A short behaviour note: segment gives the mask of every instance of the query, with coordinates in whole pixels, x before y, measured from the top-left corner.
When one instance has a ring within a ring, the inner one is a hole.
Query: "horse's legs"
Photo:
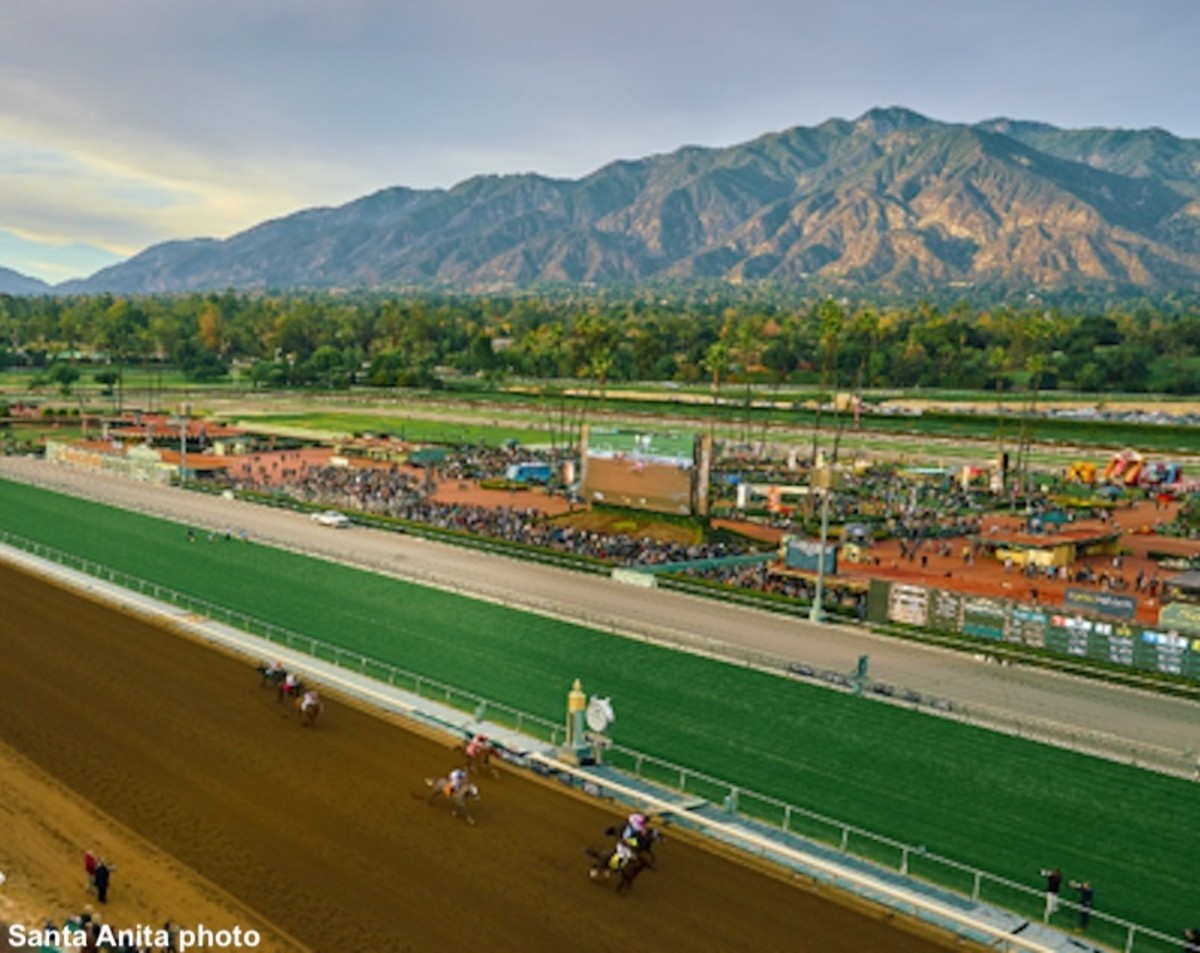
[[[465,797],[456,795],[452,799],[452,813],[456,815],[461,815],[469,825],[474,826],[475,822],[473,818],[467,809]]]
[[[617,887],[617,894],[623,894],[629,891],[633,883],[645,865],[636,858],[629,861],[620,871],[620,877]]]

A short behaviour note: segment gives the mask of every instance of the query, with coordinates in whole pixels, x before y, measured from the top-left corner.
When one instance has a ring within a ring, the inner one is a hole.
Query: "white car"
[[[351,526],[351,520],[343,514],[337,511],[330,510],[312,514],[312,519],[320,525],[337,528],[346,528]]]

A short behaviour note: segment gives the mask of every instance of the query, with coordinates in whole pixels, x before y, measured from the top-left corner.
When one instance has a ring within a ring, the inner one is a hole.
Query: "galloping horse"
[[[295,707],[300,716],[302,727],[314,727],[317,719],[323,709],[323,704],[315,691],[311,691],[295,699]]]
[[[264,687],[269,684],[276,687],[280,686],[287,673],[280,662],[272,663],[264,662],[256,666],[256,671],[260,676],[260,686]]]
[[[300,699],[307,692],[307,686],[293,673],[288,673],[283,679],[278,682],[277,695],[277,701],[281,702],[290,699]]]
[[[471,774],[478,774],[485,768],[493,778],[498,778],[499,774],[490,763],[491,756],[497,751],[494,746],[485,735],[476,734],[463,746],[456,746],[454,750],[461,752],[466,756],[466,762],[465,769]]]
[[[616,846],[606,852],[587,847],[584,852],[595,861],[589,871],[590,878],[594,881],[608,882],[615,872],[618,876],[616,890],[619,895],[628,891],[641,871],[649,866],[642,856],[622,842],[618,842]]]
[[[469,825],[475,826],[475,821],[467,809],[467,799],[479,799],[480,795],[478,787],[473,783],[467,782],[456,786],[449,776],[434,779],[426,778],[426,784],[433,789],[426,803],[432,804],[440,795],[450,801],[453,814],[463,816]]]
[[[647,826],[641,832],[633,832],[631,836],[624,836],[621,842],[631,848],[644,867],[652,870],[656,869],[654,849],[655,844],[667,840],[659,829]],[[605,833],[610,836],[622,837],[627,829],[620,826],[613,826],[606,829]]]

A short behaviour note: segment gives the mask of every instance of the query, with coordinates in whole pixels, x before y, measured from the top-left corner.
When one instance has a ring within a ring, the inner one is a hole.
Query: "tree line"
[[[924,388],[1007,391],[1155,392],[1186,395],[1200,392],[1200,310],[1195,305],[1066,310],[1035,301],[1023,306],[915,303],[878,305],[828,297],[798,303],[762,293],[641,291],[460,296],[451,295],[218,293],[163,296],[0,297],[0,366],[38,367],[67,384],[80,367],[101,362],[110,387],[127,365],[151,362],[176,366],[194,380],[221,378],[235,368],[256,387],[438,386],[445,371],[488,378],[587,379],[599,388],[624,381],[672,381],[721,387],[736,382],[811,384],[830,390]]]

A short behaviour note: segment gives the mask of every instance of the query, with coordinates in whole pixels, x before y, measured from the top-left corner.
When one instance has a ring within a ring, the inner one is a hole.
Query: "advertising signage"
[[[1148,627],[1120,618],[1084,614],[1067,606],[1051,609],[1041,606],[951,592],[917,585],[873,582],[869,596],[868,617],[874,620],[895,622],[1048,650],[1057,655],[1087,659],[1149,671],[1200,679],[1200,624],[1194,631],[1182,631],[1162,623],[1171,616],[1164,609],[1158,626]],[[1102,604],[1114,612],[1126,613],[1122,600],[1135,608],[1136,600],[1107,593],[1086,593],[1090,596],[1109,596]]]
[[[1093,615],[1109,616],[1131,621],[1135,616],[1137,607],[1137,598],[1106,592],[1097,592],[1068,586],[1065,593],[1064,607],[1069,611]]]

